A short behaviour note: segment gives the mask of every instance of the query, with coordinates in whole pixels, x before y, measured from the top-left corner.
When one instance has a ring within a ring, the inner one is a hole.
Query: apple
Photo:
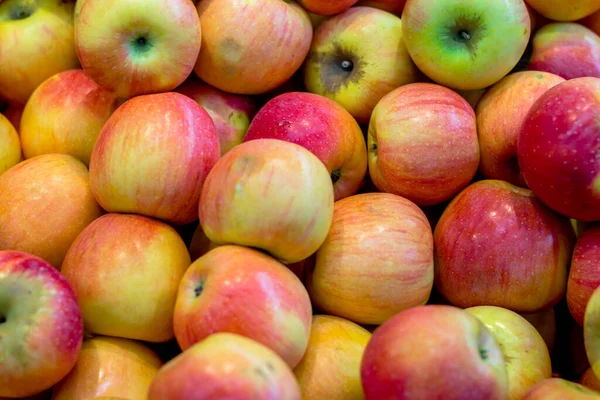
[[[88,166],[93,148],[97,138],[103,126],[119,104],[114,93],[100,86],[80,69],[61,72],[51,77],[38,86],[29,99],[23,111],[20,126],[20,134],[24,158],[30,158],[44,154],[57,153],[70,154]]]
[[[104,335],[155,342],[164,342],[174,338],[173,313],[180,281],[191,262],[185,243],[174,229],[165,223],[141,215],[109,213],[92,222],[77,238],[69,249],[61,270],[77,294],[87,331],[93,334]]]
[[[534,71],[520,71],[508,75],[491,87],[483,96],[476,107],[477,125],[481,155],[480,172],[485,178],[503,180],[515,185],[523,187],[527,186],[520,170],[517,158],[517,140],[522,126],[528,112],[537,99],[549,89],[565,81],[562,77],[551,73]]]
[[[366,346],[371,338],[371,333],[362,327],[348,320],[328,315],[315,315],[312,320],[309,343],[305,354],[299,365],[294,369],[294,373],[300,385],[303,398],[308,399],[351,400],[364,400],[364,394],[360,378],[360,369],[362,357]]]
[[[253,97],[227,93],[213,87],[192,76],[174,91],[183,94],[193,99],[207,111],[214,123],[219,138],[220,146],[220,154],[223,155],[237,145],[241,143],[246,132],[257,110],[257,104]]]
[[[0,3],[0,54],[2,54],[2,63],[0,63],[0,97],[12,103],[24,105],[37,86],[56,73],[78,67],[79,63],[73,38],[74,30],[73,20],[74,2],[61,0],[7,0]]]
[[[584,316],[587,304],[592,294],[596,288],[600,286],[600,271],[598,268],[598,261],[600,258],[600,225],[594,224],[593,226],[585,230],[580,236],[575,246],[570,267],[566,297],[570,313],[579,325],[583,325]]]
[[[334,192],[330,176],[324,164],[305,147],[278,139],[257,139],[240,144],[220,158],[205,180],[200,199],[198,213],[201,226],[208,239],[217,244],[234,244],[262,249],[284,263],[298,262],[313,254],[323,243],[331,226],[333,214]]]
[[[0,113],[0,175],[19,163],[22,159],[21,142],[18,133],[8,118]]]
[[[488,88],[481,88],[483,89],[469,90],[453,90],[457,93],[467,101],[471,107],[475,110],[479,102],[483,96],[486,92]]]
[[[167,221],[176,224],[187,224],[197,219],[197,207],[204,180],[220,156],[220,147],[215,125],[207,112],[195,101],[180,93],[169,92],[138,96],[123,103],[109,118],[103,127],[94,146],[90,163],[90,180],[93,193],[98,202],[108,212],[135,213]]]
[[[190,240],[189,251],[192,262],[196,260],[214,248],[219,247],[214,242],[210,241],[204,232],[201,225],[199,223],[194,230],[191,241]]]
[[[54,387],[51,400],[67,400],[96,399],[96,396],[138,399],[146,398],[149,387],[157,372],[163,364],[159,356],[144,344],[133,340],[111,337],[97,336],[84,340],[81,349],[77,362],[69,374]]]
[[[401,16],[406,0],[359,0],[356,6],[362,6],[375,8],[383,10],[396,15]]]
[[[557,338],[557,323],[556,314],[553,308],[547,308],[535,313],[521,313],[520,315],[523,317],[536,328],[544,340],[551,354],[555,347]]]
[[[178,344],[184,351],[216,332],[226,332],[238,334],[248,337],[272,349],[293,368],[299,363],[307,348],[312,314],[310,299],[301,281],[287,268],[273,258],[257,250],[235,245],[225,245],[213,249],[195,261],[187,270],[181,281],[177,295],[173,319],[175,334]]]
[[[508,398],[508,380],[504,357],[499,344],[489,331],[476,317],[461,309],[446,305],[424,305],[408,309],[399,313],[376,329],[365,350],[361,365],[361,378],[367,400],[428,400],[433,399],[456,400],[504,400]]]
[[[12,124],[18,133],[20,129],[20,125],[23,109],[24,111],[24,105],[20,104],[16,104],[9,104],[6,108],[2,113]]]
[[[317,156],[326,166],[333,183],[335,201],[356,193],[362,185],[367,171],[367,154],[365,140],[361,128],[353,117],[341,106],[332,100],[316,94],[297,92],[288,92],[269,100],[256,114],[243,140],[245,142],[261,138],[280,139],[303,146]]]
[[[466,311],[478,318],[495,338],[503,352],[507,367],[509,392],[508,399],[513,400],[521,400],[525,394],[532,386],[545,379],[552,377],[552,369],[551,360],[548,348],[543,338],[533,325],[517,313],[504,308],[492,306],[479,306],[466,309]]]
[[[261,94],[274,89],[286,82],[301,66],[309,50],[313,34],[311,21],[306,11],[294,1],[268,0],[203,0],[198,2],[197,8],[202,27],[202,44],[194,71],[203,81],[217,88],[228,92],[240,94]]]
[[[374,184],[381,191],[395,194],[405,197],[420,206],[431,206],[449,200],[471,182],[478,168],[480,156],[475,114],[468,102],[454,91],[439,85],[428,83],[413,83],[396,89],[384,96],[374,109],[368,128],[369,174]]]
[[[83,229],[102,214],[102,210],[94,199],[90,186],[88,171],[83,163],[71,156],[62,154],[48,154],[35,157],[19,163],[0,176],[0,227],[0,250],[17,250],[30,253],[45,260],[57,268],[60,268],[66,252]]]
[[[586,306],[585,311],[583,325],[584,346],[588,361],[596,376],[600,376],[600,295],[600,288],[596,288],[592,293]]]
[[[243,336],[231,333],[215,333],[204,340],[196,344],[164,365],[159,371],[151,385],[148,394],[148,400],[193,400],[244,399],[251,398],[257,400],[301,400],[300,389],[291,369],[275,352],[261,344]]]
[[[85,73],[99,84],[114,92],[119,97],[129,98],[140,95],[171,91],[184,82],[192,72],[200,50],[202,35],[200,21],[193,2],[187,0],[86,0],[80,7],[75,34],[75,42],[78,56]]]
[[[34,395],[49,389],[64,377],[74,367],[79,355],[83,338],[83,322],[75,294],[66,280],[54,267],[38,257],[24,252],[8,250],[0,252],[0,340],[0,395],[12,398]]]
[[[497,180],[483,180],[471,184],[453,199],[444,211],[434,231],[435,263],[435,283],[441,294],[453,304],[462,308],[486,305],[504,307],[516,312],[532,313],[554,306],[565,294],[567,282],[567,270],[575,240],[574,232],[568,219],[556,214],[541,203],[529,189],[521,188],[506,182]]]
[[[324,16],[328,16],[340,13],[346,10],[355,4],[358,0],[338,0],[334,1],[326,0],[298,0],[298,3],[305,9],[309,12],[315,14]]]
[[[558,21],[574,21],[585,17],[600,9],[600,3],[595,0],[571,0],[567,1],[557,0],[526,0],[526,2],[540,14],[551,20]]]
[[[600,399],[600,393],[591,390],[580,384],[560,378],[553,377],[543,380],[531,388],[522,400],[589,400]]]
[[[586,371],[581,377],[578,383],[588,388],[597,392],[600,392],[600,380],[595,374],[592,368],[591,367],[586,370]]]
[[[384,11],[369,7],[352,7],[344,12],[329,18],[316,28],[313,41],[303,69],[303,78],[307,91],[330,98],[341,105],[361,123],[367,123],[376,104],[383,96],[399,86],[417,81],[421,75],[408,54],[402,32],[402,22],[399,17]]]
[[[581,24],[575,23],[549,23],[538,30],[533,37],[533,50],[528,67],[529,70],[544,71],[558,75],[566,79],[570,79],[582,77],[600,77],[600,36]]]
[[[402,25],[405,42],[411,57],[420,70],[435,82],[454,89],[473,90],[487,87],[497,82],[514,68],[525,51],[531,32],[530,17],[523,0],[491,0],[483,2],[479,0],[407,0],[402,15]]]
[[[596,122],[600,115],[600,98],[597,94],[600,89],[600,78],[586,77],[572,79],[555,86],[542,95],[532,107],[525,120],[517,141],[517,155],[519,164],[526,182],[540,200],[557,212],[583,222],[600,220],[600,150],[596,145],[600,137],[600,126]]]
[[[433,241],[431,228],[423,211],[412,202],[400,196],[386,193],[364,193],[345,198],[335,203],[333,221],[326,240],[316,253],[314,264],[307,272],[306,284],[314,306],[328,314],[345,318],[360,324],[381,324],[399,312],[426,303],[430,296],[434,278]]]
[[[577,22],[585,26],[591,30],[598,35],[600,35],[600,10],[578,21]]]

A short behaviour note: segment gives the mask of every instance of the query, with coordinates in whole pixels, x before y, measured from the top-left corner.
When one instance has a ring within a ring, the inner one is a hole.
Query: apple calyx
[[[8,13],[8,20],[13,21],[22,20],[27,18],[31,16],[35,11],[34,3],[30,1],[25,1],[18,3],[13,6]]]
[[[129,47],[132,52],[137,55],[141,55],[148,52],[153,46],[152,42],[149,37],[150,36],[148,32],[137,32],[139,33],[134,33],[129,43]]]
[[[328,52],[313,52],[308,55],[308,60],[321,66],[320,73],[320,77],[326,93],[336,93],[342,87],[351,82],[358,82],[364,74],[361,61],[347,49],[345,49],[338,43],[333,43],[333,50]]]
[[[339,181],[339,180],[341,176],[341,171],[338,167],[338,169],[333,170],[330,175],[332,180],[333,185],[334,184]]]
[[[194,288],[194,293],[196,298],[200,296],[202,294],[204,287],[205,282],[204,281],[200,281]]]

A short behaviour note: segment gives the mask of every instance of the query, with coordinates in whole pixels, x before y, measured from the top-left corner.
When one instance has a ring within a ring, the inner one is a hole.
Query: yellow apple
[[[18,163],[22,160],[20,139],[16,130],[9,120],[4,115],[0,114],[0,175]]]

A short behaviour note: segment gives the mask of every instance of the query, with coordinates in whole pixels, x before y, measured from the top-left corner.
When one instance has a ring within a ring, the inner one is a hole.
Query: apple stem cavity
[[[204,286],[204,282],[200,282],[194,289],[194,293],[196,297],[199,297],[203,291]]]
[[[479,350],[479,354],[482,360],[487,360],[488,356],[487,354],[487,350],[483,348],[480,348]]]
[[[462,38],[467,41],[471,39],[471,36],[467,31],[461,30],[459,33]]]
[[[6,317],[4,315],[0,315],[0,325],[6,322]]]
[[[130,43],[130,48],[134,54],[143,54],[147,52],[152,48],[152,45],[146,34],[140,34],[135,36],[134,36]]]
[[[331,172],[331,179],[333,184],[335,184],[338,180],[339,182],[340,176],[341,178],[341,173],[340,169],[336,169]]]
[[[10,13],[10,20],[21,20],[25,19],[29,17],[33,14],[33,11],[29,8],[22,5],[13,8]]]
[[[352,72],[354,66],[352,61],[348,60],[343,60],[341,63],[341,67],[344,71],[348,72]]]

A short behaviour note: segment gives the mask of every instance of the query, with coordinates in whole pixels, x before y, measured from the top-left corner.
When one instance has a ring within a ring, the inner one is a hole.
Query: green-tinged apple
[[[356,120],[339,104],[323,96],[311,93],[289,92],[269,100],[256,114],[244,138],[244,142],[262,138],[280,139],[303,146],[317,156],[325,165],[330,174],[333,185],[335,201],[356,193],[363,184],[367,169],[367,153],[364,135]]]
[[[381,324],[399,312],[409,308],[424,304],[428,301],[432,290],[434,274],[433,245],[432,230],[425,215],[418,206],[403,197],[386,193],[366,193],[348,197],[335,203],[333,222],[326,240],[316,253],[314,265],[307,269],[306,285],[314,305],[328,314],[345,318],[360,324]]]
[[[350,321],[337,317],[325,315],[315,315],[312,320],[309,344],[301,363],[294,369],[294,373],[299,382],[303,398],[308,399],[351,400],[365,400],[360,377],[360,365],[365,348],[371,337],[371,333],[362,327]]]
[[[397,88],[382,98],[373,111],[368,130],[369,172],[372,181],[380,191],[396,194],[405,197],[420,206],[429,206],[448,201],[471,182],[478,168],[480,156],[475,114],[469,103],[457,93],[445,87],[429,83],[414,83]]]
[[[21,142],[18,133],[12,124],[6,116],[0,114],[0,175],[17,164],[22,160]]]
[[[220,154],[223,155],[237,145],[241,143],[246,132],[257,110],[257,104],[253,97],[227,93],[213,87],[201,81],[192,75],[184,84],[175,89],[176,92],[181,93],[193,99],[207,111],[215,125],[220,144]]]
[[[396,15],[401,16],[406,0],[359,0],[356,6],[363,6],[375,8],[383,10]]]
[[[309,50],[313,34],[311,21],[306,11],[294,1],[268,0],[203,0],[198,2],[197,8],[202,27],[202,44],[194,71],[203,81],[217,88],[228,92],[242,94],[261,94],[277,88],[290,79],[301,66]]]
[[[522,400],[596,400],[600,399],[600,393],[587,388],[580,384],[560,378],[554,377],[543,380],[534,386],[533,386],[523,398]]]
[[[300,362],[307,348],[311,322],[312,310],[309,296],[301,281],[285,266],[273,258],[257,250],[235,245],[223,245],[210,251],[195,261],[187,270],[181,281],[176,301],[173,319],[175,334],[178,344],[184,351],[216,332],[227,332],[242,335],[269,347],[293,368]]]
[[[574,21],[590,15],[600,9],[600,3],[596,0],[571,0],[567,1],[559,0],[524,0],[541,15],[551,20],[558,21]]]
[[[580,378],[579,383],[584,386],[590,389],[595,391],[600,392],[600,380],[595,374],[592,368],[590,366]]]
[[[358,0],[338,0],[334,1],[328,0],[298,0],[298,3],[309,12],[319,15],[328,16],[341,13],[349,8],[355,4]]]
[[[2,59],[0,66],[0,97],[12,102],[24,105],[37,86],[56,73],[78,67],[79,63],[74,42],[74,26],[73,22],[74,2],[62,0],[5,0],[0,3],[0,52]]]
[[[500,345],[488,330],[476,317],[461,309],[446,305],[423,305],[406,310],[398,314],[376,329],[365,350],[361,365],[361,378],[367,400],[429,400],[433,399],[456,400],[506,400],[508,396],[508,376],[504,358]]]
[[[535,71],[543,71],[555,74],[567,79],[586,77],[600,77],[600,36],[583,25],[576,23],[550,23],[539,29],[532,38],[533,49],[527,69]]]
[[[255,341],[240,335],[229,333],[215,333],[193,346],[164,365],[151,384],[148,394],[148,400],[205,400],[228,399],[282,400],[301,400],[301,395],[299,385],[291,369],[274,351]]]
[[[535,327],[544,340],[551,354],[556,344],[557,336],[557,323],[556,314],[553,308],[547,308],[535,313],[519,313],[523,317]]]
[[[14,398],[34,395],[49,389],[66,376],[74,366],[79,356],[83,338],[83,321],[75,293],[62,275],[51,265],[35,256],[22,251],[0,251],[0,396]]]
[[[600,10],[578,21],[577,22],[585,26],[590,29],[595,33],[600,36]]]
[[[352,7],[344,12],[334,16],[323,22],[316,28],[312,45],[303,70],[303,77],[307,91],[328,97],[341,105],[353,115],[359,123],[368,123],[371,114],[378,101],[386,94],[399,86],[416,81],[422,77],[408,54],[402,32],[402,22],[399,17],[384,11],[369,7]]]
[[[331,226],[333,215],[334,192],[330,175],[323,163],[307,149],[299,145],[277,139],[257,139],[240,144],[220,158],[208,175],[202,189],[198,210],[200,223],[206,236],[216,244],[234,244],[262,249],[284,263],[294,263],[305,259],[314,253],[323,243]]]
[[[406,45],[413,60],[422,72],[437,83],[456,89],[473,90],[487,87],[497,82],[515,67],[523,54],[530,39],[531,29],[529,13],[523,0],[490,0],[486,1],[474,0],[408,0],[402,13],[403,31]]]
[[[16,104],[8,104],[7,108],[1,113],[10,121],[15,129],[19,132],[20,130],[20,125],[23,109],[24,111],[24,104]]]
[[[583,222],[600,220],[600,148],[596,145],[600,139],[600,126],[597,122],[600,117],[600,78],[586,77],[572,79],[555,86],[542,95],[533,105],[524,122],[517,141],[517,155],[519,164],[526,182],[540,200],[557,212]]]
[[[510,74],[498,82],[486,91],[476,108],[477,124],[481,154],[480,172],[485,178],[502,180],[521,187],[527,187],[519,167],[517,156],[517,140],[523,123],[528,112],[537,99],[549,89],[565,81],[562,77],[551,73],[534,71],[521,71]]]
[[[556,214],[541,203],[530,190],[497,180],[483,180],[472,184],[455,197],[444,211],[434,231],[435,257],[435,283],[441,294],[457,307],[469,307],[486,305],[504,307],[516,312],[532,313],[555,305],[565,294],[567,282],[567,271],[575,241],[575,235],[569,220]]]
[[[600,376],[600,287],[595,289],[590,297],[585,309],[583,327],[584,345],[588,361],[596,376]]]
[[[99,396],[132,399],[145,399],[150,385],[163,363],[157,355],[143,343],[127,339],[97,336],[84,341],[76,364],[69,374],[54,387],[51,400],[72,400],[95,399]]]
[[[91,190],[88,171],[83,163],[71,156],[62,154],[48,154],[35,157],[19,163],[0,176],[0,227],[0,250],[18,250],[30,253],[43,259],[57,268],[61,266],[64,257],[73,242],[85,227],[101,215],[103,211],[97,203]]]
[[[600,270],[598,267],[598,260],[600,260],[600,226],[595,224],[580,235],[574,249],[570,267],[566,297],[567,303],[571,314],[578,324],[583,325],[584,316],[587,304],[592,294],[596,288],[600,286]]]
[[[543,380],[552,377],[552,368],[549,350],[543,338],[533,325],[517,313],[504,308],[492,306],[478,306],[465,309],[466,311],[478,318],[495,338],[502,350],[507,367],[509,394],[507,400],[521,400],[527,391],[533,386]]]
[[[139,95],[171,91],[184,82],[192,72],[200,50],[202,35],[200,21],[193,2],[186,0],[85,0],[80,8],[75,29],[75,43],[78,56],[85,73],[99,84],[113,91],[120,97],[129,98]]]
[[[61,72],[51,77],[38,86],[29,99],[24,109],[20,124],[20,135],[24,158],[30,158],[44,154],[59,153],[72,155],[88,166],[95,142],[102,128],[112,113],[118,107],[119,102],[114,93],[100,86],[80,69]]]
[[[180,93],[169,92],[138,96],[123,103],[110,117],[101,130],[93,150],[90,163],[90,182],[95,197],[105,210],[111,212],[135,213],[179,224],[190,223],[197,219],[198,202],[205,178],[220,157],[220,145],[215,125],[208,113],[195,101]]]
[[[155,342],[164,342],[174,338],[173,313],[180,281],[191,262],[186,245],[175,229],[163,222],[139,215],[108,213],[92,222],[77,238],[69,249],[61,270],[77,294],[87,331],[93,334],[127,338]]]

